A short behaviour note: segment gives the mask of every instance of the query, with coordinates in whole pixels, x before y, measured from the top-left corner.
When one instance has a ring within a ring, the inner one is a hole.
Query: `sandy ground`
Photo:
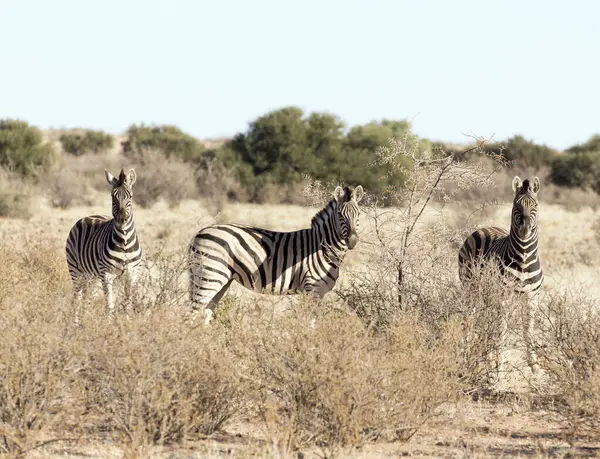
[[[459,405],[440,409],[440,414],[429,421],[407,442],[366,444],[357,449],[340,451],[338,456],[357,459],[394,458],[406,456],[417,457],[466,458],[507,457],[598,457],[600,453],[600,439],[575,438],[575,445],[571,447],[560,426],[550,413],[541,408],[531,409],[523,399],[509,395],[505,400],[496,402],[476,400],[465,402]],[[168,459],[214,458],[268,458],[299,457],[314,458],[323,457],[323,451],[313,449],[290,453],[275,449],[256,426],[238,423],[229,427],[226,431],[176,447],[154,447],[144,452],[145,457]],[[124,450],[112,444],[99,442],[93,443],[59,442],[51,444],[28,455],[33,458],[119,458],[126,457]]]

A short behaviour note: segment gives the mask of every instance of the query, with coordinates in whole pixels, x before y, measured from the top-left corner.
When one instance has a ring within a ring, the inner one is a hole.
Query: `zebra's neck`
[[[125,222],[121,223],[114,219],[112,221],[113,226],[112,237],[114,243],[117,246],[124,249],[130,246],[136,239],[136,232],[134,220],[132,214]]]
[[[539,235],[537,227],[536,227],[529,237],[525,239],[521,238],[515,228],[511,228],[509,236],[509,247],[508,249],[510,258],[519,263],[525,263],[537,259],[538,255],[538,245]]]
[[[311,224],[311,229],[315,237],[315,241],[322,251],[325,256],[332,265],[339,266],[348,250],[347,245],[343,237],[336,217],[337,209],[337,203],[331,200],[326,207],[313,217]]]

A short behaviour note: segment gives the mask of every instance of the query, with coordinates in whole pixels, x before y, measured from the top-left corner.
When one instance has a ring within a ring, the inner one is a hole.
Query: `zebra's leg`
[[[192,305],[192,317],[190,318],[190,322],[194,322],[195,318],[198,314],[202,314],[204,324],[208,325],[211,321],[218,304],[229,288],[234,279],[231,278],[218,290],[216,294],[210,295],[205,293],[205,294],[200,295],[198,290],[194,292],[190,292],[190,297]]]
[[[499,330],[498,341],[496,349],[495,363],[496,367],[496,383],[499,381],[505,365],[505,346],[508,329],[508,312],[509,302],[504,299],[501,303]]]
[[[537,359],[537,354],[535,350],[534,336],[535,318],[535,313],[539,310],[540,298],[538,293],[532,297],[528,297],[525,308],[523,320],[523,327],[525,343],[526,347],[527,359],[528,364],[535,375],[539,370],[539,365]]]
[[[189,262],[189,298],[192,310],[190,315],[187,320],[193,324],[197,316],[201,313],[203,316],[203,321],[206,326],[210,323],[220,300],[224,296],[234,279],[232,275],[227,276],[222,272],[218,272],[204,267],[205,260],[200,253],[195,253],[191,255]]]
[[[80,317],[82,306],[84,294],[86,291],[86,285],[85,281],[77,277],[72,278],[73,288],[73,295],[72,304],[74,316],[74,324],[77,328],[81,326]]]
[[[114,320],[114,309],[115,311],[113,288],[113,283],[114,277],[108,274],[105,274],[102,281],[103,283],[103,288],[105,296],[107,314],[110,321]]]
[[[129,316],[130,312],[133,312],[133,296],[135,291],[135,287],[138,281],[139,277],[139,267],[138,267],[128,269],[124,276],[124,290],[125,300],[124,307],[126,316],[130,317]]]
[[[325,285],[319,285],[310,283],[304,286],[304,292],[317,303],[321,301],[325,295],[330,289]],[[311,321],[311,328],[315,329],[316,323],[316,318],[313,314]]]

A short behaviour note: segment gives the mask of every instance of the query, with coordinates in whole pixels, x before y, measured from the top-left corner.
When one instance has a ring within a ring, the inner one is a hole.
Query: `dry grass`
[[[180,453],[190,457],[289,457],[308,456],[396,457],[400,454],[443,456],[533,455],[538,456],[598,454],[600,443],[597,420],[600,415],[598,277],[600,242],[594,204],[578,207],[549,204],[543,187],[540,193],[541,256],[546,275],[547,294],[538,318],[538,352],[545,375],[533,379],[522,359],[517,302],[486,273],[470,290],[459,285],[456,269],[458,244],[474,224],[509,225],[510,205],[497,205],[474,213],[487,196],[435,207],[423,213],[404,256],[404,284],[398,286],[396,265],[390,262],[398,246],[381,244],[386,232],[398,230],[398,219],[377,227],[377,212],[365,213],[361,222],[361,243],[346,258],[337,290],[318,305],[302,298],[261,297],[234,286],[217,311],[214,326],[192,328],[182,320],[187,307],[185,249],[197,229],[214,221],[234,221],[284,231],[308,227],[315,207],[218,203],[221,213],[213,215],[214,199],[162,201],[134,208],[136,224],[145,252],[145,274],[137,288],[130,316],[120,312],[114,325],[106,322],[102,295],[89,299],[81,330],[72,327],[71,287],[64,259],[64,242],[71,225],[85,214],[110,214],[110,199],[101,170],[131,166],[110,155],[69,159],[67,166],[84,188],[70,202],[53,208],[52,195],[68,201],[72,188],[55,189],[39,200],[39,184],[21,184],[28,201],[10,208],[33,210],[26,221],[18,212],[2,220],[0,239],[0,453],[36,457],[62,457],[79,454],[94,457],[167,457]],[[506,316],[511,332],[503,347],[499,346],[499,320]],[[501,352],[509,364],[499,375],[494,361]],[[56,175],[56,186],[67,184],[67,178]]]
[[[154,227],[145,223],[158,212],[136,208],[137,225],[144,230],[150,276],[140,288],[136,311],[127,318],[122,312],[113,326],[106,324],[101,296],[90,300],[82,331],[71,328],[70,285],[63,255],[63,239],[72,218],[55,218],[52,228],[36,232],[40,221],[13,221],[23,234],[2,238],[0,274],[0,407],[1,430],[0,447],[6,453],[57,457],[77,451],[99,457],[124,452],[130,457],[145,456],[162,457],[168,450],[221,458],[230,450],[259,457],[293,457],[297,454],[354,457],[383,457],[421,448],[436,456],[470,447],[475,455],[535,451],[543,457],[554,448],[595,448],[597,406],[597,344],[592,346],[598,324],[595,303],[580,296],[553,297],[539,319],[546,346],[539,350],[548,381],[541,383],[530,379],[522,363],[514,361],[504,378],[521,378],[506,390],[521,390],[521,401],[471,402],[465,394],[474,388],[492,388],[489,377],[495,369],[490,357],[498,351],[495,332],[502,293],[493,282],[479,284],[479,291],[463,290],[451,276],[453,257],[438,258],[437,275],[448,269],[446,285],[431,283],[408,313],[394,314],[395,294],[379,300],[389,313],[386,327],[378,331],[347,307],[386,291],[381,284],[363,282],[359,291],[353,272],[368,266],[372,279],[385,280],[385,272],[369,267],[374,255],[368,218],[364,225],[363,252],[351,253],[344,281],[347,302],[333,304],[334,296],[319,306],[299,299],[281,302],[236,290],[225,301],[213,328],[188,328],[182,321],[185,293],[183,254],[177,249],[195,229],[201,211],[162,209]],[[280,229],[306,226],[313,209],[296,208],[296,221],[273,219],[273,211],[295,213],[291,207],[236,206],[230,215]],[[550,395],[561,402],[540,410],[532,400]],[[518,339],[500,351],[519,360]],[[513,413],[512,425],[492,413]],[[183,231],[171,229],[167,238],[157,238],[167,228],[191,226]],[[52,215],[81,213],[82,209],[52,211]],[[560,220],[566,214],[554,209],[546,214]],[[433,278],[432,271],[423,266],[423,279]],[[555,260],[553,247],[545,247],[549,260]],[[575,446],[562,446],[567,437]],[[497,419],[493,426],[481,419]]]
[[[541,343],[540,350],[541,364],[549,379],[549,385],[536,388],[542,395],[550,395],[556,399],[555,409],[560,414],[568,440],[572,445],[576,438],[585,435],[595,437],[600,436],[600,306],[597,298],[592,298],[586,293],[575,288],[570,291],[563,291],[550,297],[546,308],[542,311],[541,326]]]
[[[456,356],[453,329],[435,335],[415,316],[398,317],[385,335],[373,336],[358,318],[346,312],[304,301],[283,315],[247,315],[244,321],[231,322],[242,373],[247,383],[247,394],[272,443],[286,452],[317,445],[327,457],[373,441],[407,441],[441,404],[455,399],[461,384],[458,376],[460,363]]]

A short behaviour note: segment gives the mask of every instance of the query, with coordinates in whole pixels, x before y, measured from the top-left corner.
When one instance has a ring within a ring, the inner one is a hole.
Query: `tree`
[[[600,134],[596,134],[592,136],[586,142],[582,144],[578,144],[571,147],[566,150],[567,153],[575,153],[596,152],[600,152]]]
[[[182,131],[175,126],[167,125],[155,126],[133,125],[128,128],[126,141],[122,142],[123,150],[124,154],[129,157],[137,157],[143,155],[143,149],[155,149],[159,151],[168,158],[173,155],[184,161],[191,162],[196,162],[200,160],[205,149],[204,145],[196,138]]]
[[[323,178],[327,175],[326,171],[334,165],[339,157],[342,144],[342,136],[343,124],[335,116],[325,113],[314,113],[304,119],[302,109],[295,107],[286,107],[279,110],[270,112],[251,123],[247,132],[236,135],[229,147],[239,154],[241,160],[251,165],[254,175],[258,178],[275,183],[292,183],[301,180],[305,174]]]
[[[98,154],[99,152],[107,150],[113,146],[114,142],[114,137],[102,131],[86,130],[82,133],[78,132],[72,132],[64,133],[60,136],[59,140],[62,146],[64,152],[77,156],[80,156],[86,153]]]
[[[8,169],[16,172],[23,176],[31,176],[47,170],[56,162],[58,158],[55,150],[51,144],[44,142],[43,136],[39,129],[29,125],[25,121],[9,119],[0,120],[0,165]]]
[[[551,165],[550,174],[550,178],[553,183],[560,186],[572,187],[590,188],[600,194],[600,151],[592,152],[577,153],[569,155],[562,155],[555,158]]]

